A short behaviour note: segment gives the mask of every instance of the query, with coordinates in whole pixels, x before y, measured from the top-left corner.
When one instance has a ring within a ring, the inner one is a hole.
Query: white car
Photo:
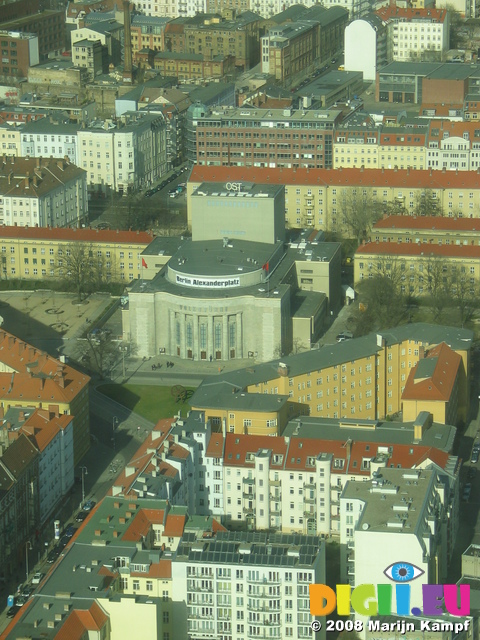
[[[40,572],[36,572],[33,577],[32,580],[32,585],[39,585],[43,577],[43,574]]]

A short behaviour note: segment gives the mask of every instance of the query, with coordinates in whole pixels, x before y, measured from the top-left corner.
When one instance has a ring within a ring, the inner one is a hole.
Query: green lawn
[[[130,385],[106,384],[98,387],[98,390],[105,395],[137,413],[147,419],[155,423],[160,419],[173,417],[180,409],[184,417],[190,408],[188,400],[175,402],[175,398],[172,395],[170,386],[163,387],[144,385]],[[195,389],[186,386],[187,394],[189,398]]]

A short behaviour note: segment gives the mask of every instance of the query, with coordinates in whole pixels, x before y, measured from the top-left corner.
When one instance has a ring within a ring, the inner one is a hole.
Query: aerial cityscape
[[[5,0],[0,3],[0,606],[0,640],[480,640],[480,124],[480,3],[471,0]]]

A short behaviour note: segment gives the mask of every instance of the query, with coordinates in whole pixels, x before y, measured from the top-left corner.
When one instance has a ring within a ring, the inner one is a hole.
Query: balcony
[[[271,480],[270,483],[273,486],[281,486],[281,481],[279,480]]]
[[[310,489],[314,490],[317,488],[315,482],[307,482],[303,484],[304,489]]]
[[[310,510],[304,510],[303,513],[304,517],[309,518],[315,518],[315,512]]]
[[[266,577],[256,578],[248,578],[247,576],[247,583],[256,584],[271,584],[269,585],[281,584],[281,582],[280,578],[275,579],[271,579]]]
[[[310,504],[315,504],[316,500],[316,498],[314,497],[307,497],[305,494],[304,498],[304,502]]]
[[[255,480],[252,478],[244,478],[246,477],[242,478],[242,482],[245,484],[249,485],[253,485],[255,484]]]
[[[243,513],[248,514],[254,515],[254,508],[252,507],[243,507]]]
[[[244,499],[249,499],[253,500],[255,498],[255,494],[250,492],[244,491],[243,490],[242,495]]]

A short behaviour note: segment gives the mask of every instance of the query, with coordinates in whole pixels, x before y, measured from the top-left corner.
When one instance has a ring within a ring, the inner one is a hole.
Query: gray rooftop
[[[379,70],[380,76],[383,74],[400,75],[415,75],[426,76],[432,73],[442,65],[442,63],[418,62],[400,62],[396,61],[388,64]]]
[[[319,292],[311,292],[299,291],[292,297],[291,306],[292,316],[296,318],[310,318],[315,315],[318,309],[326,300],[326,294]]]
[[[208,120],[229,122],[234,121],[241,121],[245,122],[252,121],[276,121],[283,122],[287,121],[293,124],[306,122],[329,123],[333,126],[333,124],[340,116],[343,111],[334,109],[312,111],[284,109],[265,109],[223,108],[219,107],[201,119],[203,122]]]
[[[103,20],[103,21],[91,23],[87,28],[95,32],[103,34],[109,33],[121,30],[123,30],[123,25],[115,20]]]
[[[387,443],[403,445],[409,445],[415,443],[414,430],[414,422],[401,422],[374,420],[363,420],[323,418],[303,416],[289,421],[282,434],[286,436],[292,436],[300,438],[309,438],[334,441],[351,438],[357,442],[371,442],[383,444]],[[452,450],[456,431],[455,427],[438,423],[432,423],[428,429],[424,430],[422,439],[418,444],[425,446],[430,446],[448,453]]]
[[[248,199],[253,198],[273,198],[283,191],[284,186],[276,184],[263,184],[248,182],[242,182],[240,191],[227,190],[224,184],[213,182],[204,182],[197,187],[192,193],[192,197],[197,197],[206,196]]]
[[[453,350],[470,350],[474,334],[470,330],[453,327],[446,327],[424,323],[411,323],[387,330],[369,334],[365,336],[332,345],[326,345],[319,349],[293,355],[282,357],[282,361],[287,365],[290,378],[310,372],[320,371],[326,368],[370,356],[374,356],[380,349],[377,342],[377,336],[384,338],[387,345],[396,344],[408,339],[419,342],[425,346],[433,346],[445,341]],[[226,372],[214,377],[209,378],[208,383],[211,389],[215,384],[220,385],[227,383],[238,388],[245,389],[249,386],[278,378],[278,361],[277,360],[230,372]],[[195,393],[191,402],[193,406],[205,383],[202,383]],[[212,389],[211,395],[215,395]]]
[[[359,530],[368,524],[368,530],[410,534],[415,534],[420,537],[429,530],[425,517],[431,490],[436,479],[437,473],[431,470],[415,470],[382,468],[377,478],[362,483],[349,481],[342,492],[341,498],[346,500],[353,499],[364,501],[365,507],[355,528]]]
[[[80,125],[71,122],[67,117],[63,118],[59,115],[58,116],[41,118],[37,120],[31,120],[23,125],[22,134],[29,134],[36,135],[44,134],[69,135],[76,136]]]

